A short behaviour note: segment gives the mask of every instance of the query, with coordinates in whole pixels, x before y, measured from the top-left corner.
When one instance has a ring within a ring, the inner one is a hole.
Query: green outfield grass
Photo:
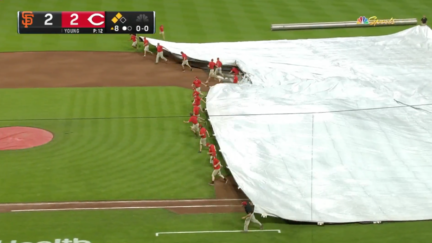
[[[429,243],[432,236],[431,225],[423,222],[401,223],[391,223],[379,225],[330,225],[319,227],[312,225],[289,225],[278,219],[270,218],[265,219],[257,218],[264,224],[267,229],[280,229],[282,233],[269,232],[255,233],[251,232],[247,234],[239,233],[184,234],[154,236],[156,232],[202,231],[215,230],[241,230],[243,225],[242,214],[235,213],[227,214],[178,215],[167,211],[153,209],[155,210],[122,210],[92,211],[11,213],[3,214],[0,223],[2,231],[0,238],[4,242],[8,243],[12,240],[35,242],[46,240],[54,242],[54,239],[77,238],[89,241],[93,243],[143,243],[147,242],[160,243],[174,242],[179,243],[202,242],[210,243],[231,242],[239,242],[260,243],[267,242],[322,243],[381,243],[385,242],[400,243],[412,242],[421,243]],[[249,229],[257,229],[252,224]]]
[[[191,109],[190,100],[190,90],[175,87],[169,88],[145,87],[147,88],[92,88],[38,89],[0,89],[0,103],[9,105],[3,106],[0,118],[0,127],[11,126],[27,126],[43,128],[54,133],[54,140],[46,145],[27,150],[1,151],[0,190],[0,202],[71,201],[86,200],[206,198],[214,197],[214,189],[208,185],[212,168],[208,163],[207,153],[198,154],[199,142],[190,131],[188,125],[183,123]]]
[[[378,16],[378,18],[419,18],[430,11],[431,7],[427,0],[402,0],[396,1],[384,0],[380,1],[368,0],[360,1],[348,0],[344,1],[330,0],[295,0],[291,1],[271,0],[230,0],[208,1],[186,0],[160,0],[156,1],[144,0],[128,0],[124,1],[112,0],[81,0],[69,1],[47,0],[42,1],[26,0],[1,0],[0,5],[0,51],[70,50],[91,50],[130,51],[129,36],[123,35],[17,35],[17,11],[82,11],[86,10],[99,11],[157,11],[157,25],[164,24],[166,28],[166,34],[167,40],[179,42],[210,42],[285,39],[335,37],[335,36],[382,35],[396,32],[408,27],[380,27],[356,29],[293,31],[271,32],[270,24],[327,21],[355,21],[360,15],[371,16]],[[159,34],[153,36],[159,39]]]

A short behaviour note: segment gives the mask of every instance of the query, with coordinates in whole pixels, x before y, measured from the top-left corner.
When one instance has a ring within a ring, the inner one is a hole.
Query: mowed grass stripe
[[[246,11],[245,10],[244,5],[248,5],[252,4],[248,2],[243,2],[242,7],[236,8],[230,8],[229,6],[233,4],[233,0],[220,0],[219,3],[225,6],[226,6],[227,12],[231,18],[231,19],[236,20],[230,25],[235,25],[237,30],[236,34],[240,34],[240,38],[243,40],[247,40],[247,38],[243,38],[249,34],[247,33],[256,33],[259,31],[257,31],[255,23],[259,21],[255,20],[264,18],[260,15],[254,15]],[[239,1],[236,4],[240,5]]]
[[[268,30],[270,34],[271,32],[271,18],[273,18],[274,13],[268,14],[267,8],[268,10],[269,8],[268,7],[264,8],[262,8],[256,0],[255,0],[242,5],[242,8],[239,8],[242,10],[241,15],[246,16],[248,16],[248,20],[253,26],[256,33],[260,32],[263,30]],[[262,34],[258,37],[262,39],[268,39],[265,37],[269,34]],[[269,6],[274,4],[269,2]],[[260,21],[255,20],[260,18]]]
[[[164,117],[187,116],[182,110],[189,102],[184,98],[190,96],[191,90],[182,88],[172,87],[165,87],[166,91],[159,92],[157,87],[137,87],[135,88],[92,88],[84,89],[80,88],[22,89],[6,89],[0,90],[0,101],[9,103],[8,108],[3,110],[3,112],[0,116],[0,120],[51,119],[74,119],[111,118],[115,119],[128,118]],[[156,99],[156,94],[162,95]],[[169,104],[165,101],[170,100]]]
[[[383,12],[386,12],[386,15],[381,17],[382,18],[390,18],[392,17],[396,19],[407,18],[417,18],[419,21],[426,12],[422,12],[428,8],[428,7],[422,3],[424,3],[424,2],[416,0],[412,1],[402,0],[400,1],[396,1],[391,4],[383,2],[377,2],[375,7]],[[376,16],[379,17],[381,16]]]
[[[225,17],[226,12],[225,10],[230,8],[229,6],[225,6],[223,2],[217,1],[204,1],[202,2],[197,2],[194,4],[197,9],[196,16],[202,21],[197,21],[198,23],[205,32],[203,36],[199,34],[194,42],[223,42],[229,40],[231,37],[231,33],[227,31],[228,27],[233,24],[233,19],[227,18]],[[214,33],[219,33],[215,36]]]

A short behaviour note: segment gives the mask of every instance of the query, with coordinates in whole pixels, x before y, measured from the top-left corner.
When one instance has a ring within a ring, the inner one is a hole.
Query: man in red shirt
[[[230,74],[234,73],[232,74],[237,75],[239,74],[239,70],[235,67],[233,67],[230,72]]]
[[[190,119],[188,121],[184,121],[184,123],[192,123],[191,129],[193,133],[197,136],[199,135],[198,117],[197,119],[197,117],[192,114],[194,113],[190,113]]]
[[[201,93],[195,89],[193,89],[193,98],[195,98],[195,97],[200,95]]]
[[[208,132],[205,127],[204,127],[201,125],[199,125],[200,129],[200,138],[201,136],[200,143],[200,148],[199,152],[201,153],[202,151],[202,147],[207,145],[206,140],[207,137],[210,136]]]
[[[202,112],[203,110],[201,105],[201,101],[203,101],[205,104],[205,101],[198,96],[197,95],[194,99],[194,100],[192,104],[193,106],[197,106],[199,107]]]
[[[163,46],[161,46],[158,42],[157,47],[156,63],[156,65],[159,61],[159,59],[161,59],[165,60],[165,62],[169,61],[163,56]]]
[[[198,106],[194,106],[193,109],[193,115],[198,117],[199,119],[200,117],[200,108]]]
[[[195,106],[193,108],[192,114],[193,112],[193,115],[197,117],[199,123],[203,123],[207,124],[206,123],[205,119],[200,117],[200,107],[196,106]]]
[[[197,91],[201,94],[202,94],[201,91],[201,84],[202,84],[207,87],[207,85],[202,83],[200,79],[196,76],[195,79],[192,84],[192,88]]]
[[[210,69],[209,76],[206,82],[207,84],[211,78],[217,79],[217,77],[215,73],[215,68],[216,64],[213,60],[212,58],[208,65],[209,69]]]
[[[131,34],[131,38],[129,39],[131,39],[133,43],[132,42],[132,47],[136,49],[137,47],[137,39],[136,34]]]
[[[235,73],[233,80],[233,83],[238,83],[238,77]]]
[[[145,57],[147,52],[151,53],[153,56],[153,51],[152,53],[149,49],[149,42],[146,38],[145,36],[143,41],[144,49],[144,57]]]
[[[220,60],[218,59],[220,58],[217,58],[216,63],[216,75],[220,74],[220,75],[224,76],[222,72],[222,64]]]
[[[210,155],[210,163],[212,163],[214,157],[215,158],[217,157],[217,153],[216,148],[214,144],[207,144],[207,146],[209,149],[208,155]]]
[[[160,36],[161,34],[164,40],[165,40],[164,30],[164,26],[162,24],[159,29],[160,33]]]
[[[184,67],[185,65],[187,66],[191,69],[189,70],[192,71],[192,69],[188,62],[188,57],[185,53],[181,52],[182,58],[183,62],[182,60],[182,65],[183,71],[184,73],[185,69]]]
[[[210,185],[214,185],[215,177],[216,176],[217,176],[221,177],[224,181],[226,183],[229,181],[221,174],[220,170],[222,166],[219,160],[215,157],[213,159],[213,167],[214,169],[212,175],[212,183],[211,181]]]

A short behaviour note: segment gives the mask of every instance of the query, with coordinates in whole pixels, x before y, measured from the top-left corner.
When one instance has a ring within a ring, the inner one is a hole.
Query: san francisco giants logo
[[[34,15],[33,12],[29,11],[25,11],[23,12],[22,13],[22,19],[23,17],[22,24],[23,24],[25,28],[27,28],[33,24],[33,19]]]

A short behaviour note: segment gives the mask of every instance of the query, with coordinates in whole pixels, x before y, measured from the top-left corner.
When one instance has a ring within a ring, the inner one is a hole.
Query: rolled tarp
[[[305,23],[283,24],[272,24],[271,27],[272,31],[285,30],[295,30],[318,29],[343,28],[366,27],[391,26],[415,25],[419,24],[416,18],[400,19],[392,19],[394,18],[386,19],[379,19],[375,16],[368,18],[361,16],[355,21],[326,22]]]

